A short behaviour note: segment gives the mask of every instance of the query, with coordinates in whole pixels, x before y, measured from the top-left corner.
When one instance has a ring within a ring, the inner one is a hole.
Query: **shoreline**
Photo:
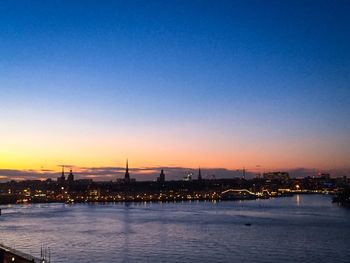
[[[257,197],[239,198],[220,198],[222,197],[214,198],[174,198],[172,199],[168,198],[160,199],[156,198],[152,199],[128,198],[112,199],[81,200],[73,200],[75,201],[63,200],[42,201],[36,202],[18,202],[0,203],[1,206],[14,205],[21,205],[44,204],[83,204],[106,203],[171,203],[194,202],[192,201],[201,202],[216,202],[239,201],[264,200],[276,198],[291,197],[295,195],[311,195],[334,196],[334,194],[319,193],[301,192],[300,193],[284,194],[273,196],[267,197],[255,196]]]

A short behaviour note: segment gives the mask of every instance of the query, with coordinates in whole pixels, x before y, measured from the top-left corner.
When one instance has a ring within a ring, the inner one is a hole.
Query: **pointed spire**
[[[198,175],[198,180],[202,180],[201,171],[200,167],[199,166]]]
[[[64,183],[65,179],[64,166],[63,164],[62,166],[62,172],[61,179],[61,183]]]
[[[130,180],[129,170],[128,163],[128,158],[126,161],[126,169],[125,176],[125,180],[128,181]]]

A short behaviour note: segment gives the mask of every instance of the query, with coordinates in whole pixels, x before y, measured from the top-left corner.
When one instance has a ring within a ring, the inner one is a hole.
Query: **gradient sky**
[[[122,166],[128,156],[132,167],[154,166],[209,167],[233,169],[247,168],[264,170],[301,168],[324,169],[349,169],[350,162],[350,1],[116,1],[11,1],[0,1],[0,169],[59,169],[58,165],[67,164],[82,167]]]

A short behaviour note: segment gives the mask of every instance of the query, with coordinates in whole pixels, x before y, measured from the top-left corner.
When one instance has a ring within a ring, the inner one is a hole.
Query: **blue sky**
[[[137,165],[171,165],[190,166],[199,165],[229,168],[264,166],[268,168],[295,168],[300,167],[330,169],[350,167],[350,163],[345,156],[350,154],[350,122],[350,71],[350,5],[348,1],[2,1],[0,5],[0,107],[2,123],[7,129],[0,132],[6,146],[0,154],[7,159],[0,164],[1,168],[36,168],[47,165],[51,167],[66,162],[88,166],[93,158],[92,148],[105,152],[105,165],[122,164],[126,156],[137,161]],[[89,156],[78,152],[63,156],[61,152],[70,147],[85,149]],[[20,160],[38,160],[15,166],[13,159],[18,155]],[[61,143],[62,149],[53,152],[53,139]],[[122,141],[139,144],[131,150]],[[158,153],[148,159],[147,150]],[[32,148],[36,150],[33,156],[27,156]],[[112,146],[119,147],[118,153],[111,150]],[[104,165],[102,159],[92,165]],[[50,158],[46,161],[45,152]],[[105,137],[110,140],[101,141]]]

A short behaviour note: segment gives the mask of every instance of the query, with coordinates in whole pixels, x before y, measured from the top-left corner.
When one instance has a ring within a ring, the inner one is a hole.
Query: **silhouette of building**
[[[325,179],[330,179],[331,177],[329,173],[320,173],[319,177],[320,175],[320,178]]]
[[[72,172],[72,169],[70,169],[70,172],[67,178],[67,182],[69,183],[73,183],[74,181],[74,176]]]
[[[162,168],[160,175],[157,179],[158,182],[165,182],[165,175],[163,170]]]
[[[130,177],[128,163],[128,159],[126,162],[126,170],[124,179],[126,182],[130,181]]]
[[[57,178],[57,182],[61,184],[64,184],[65,182],[64,165],[63,167],[62,165],[62,172],[61,176]]]
[[[288,180],[290,179],[289,174],[288,172],[268,172],[270,173],[265,173],[263,174],[263,178],[269,180]]]
[[[198,176],[198,180],[202,180],[201,170],[199,167]]]
[[[123,179],[119,178],[117,180],[118,183],[128,183],[137,181],[135,179],[131,179],[130,176],[129,172],[128,159],[127,159],[126,163],[126,167],[125,174]]]

